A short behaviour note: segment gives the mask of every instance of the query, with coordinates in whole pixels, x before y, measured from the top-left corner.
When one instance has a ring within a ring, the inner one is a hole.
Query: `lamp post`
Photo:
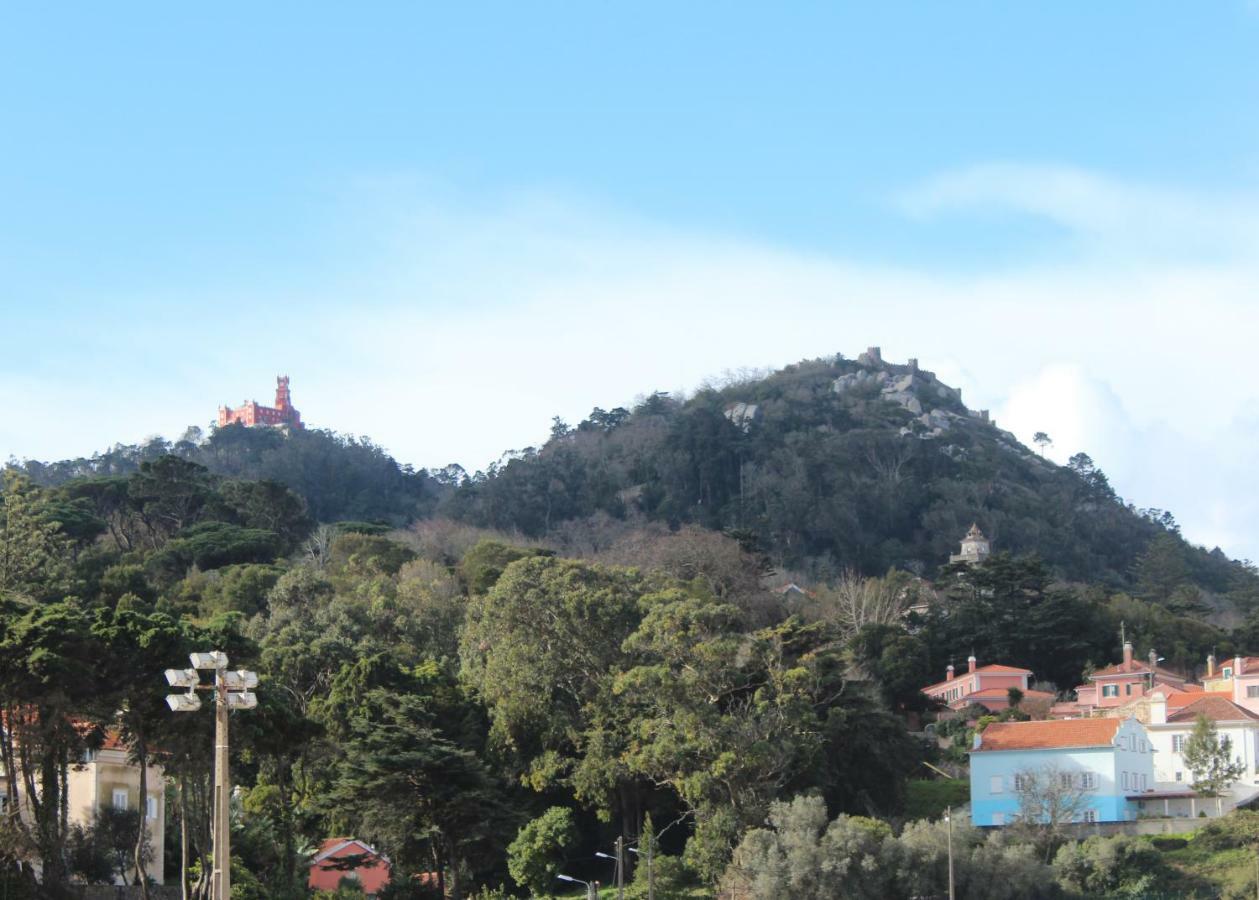
[[[577,878],[563,874],[557,874],[557,879],[562,881],[581,884],[585,886],[587,890],[587,896],[588,900],[597,900],[597,896],[595,887],[593,883],[587,882]]]
[[[648,893],[648,900],[654,900],[654,881],[652,864],[653,862],[653,852],[654,836],[648,835],[648,840],[646,853],[644,854],[637,848],[633,847],[627,849],[636,855],[644,855],[647,869]]]
[[[946,810],[945,820],[947,825],[948,870],[948,896],[949,900],[955,900],[954,887],[954,866],[952,836],[952,828],[951,805]]]
[[[615,865],[615,874],[617,886],[617,900],[624,900],[624,887],[625,853],[626,849],[623,836],[616,838],[616,856],[597,851],[594,856],[613,861]]]
[[[171,687],[188,688],[187,693],[167,695],[167,703],[174,712],[195,712],[202,705],[197,690],[213,691],[215,708],[213,834],[213,866],[211,878],[211,900],[230,900],[230,780],[228,764],[228,711],[235,709],[254,709],[257,705],[257,697],[250,690],[258,685],[258,674],[247,670],[227,671],[228,659],[223,651],[190,653],[191,669],[166,669],[165,676]],[[200,670],[214,671],[213,684],[201,684]]]

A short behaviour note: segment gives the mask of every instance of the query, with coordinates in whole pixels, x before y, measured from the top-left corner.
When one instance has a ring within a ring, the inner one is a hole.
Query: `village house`
[[[165,779],[162,769],[156,765],[149,765],[147,773],[147,796],[140,795],[140,768],[129,760],[129,754],[116,729],[108,729],[100,749],[85,752],[80,761],[69,769],[66,782],[67,811],[69,823],[84,826],[90,825],[98,809],[138,810],[149,835],[151,859],[146,868],[150,879],[160,884],[164,879],[163,851],[165,838]],[[8,795],[8,773],[0,771],[0,811],[4,811]],[[21,803],[24,820],[30,819],[30,808]]]
[[[376,897],[389,882],[391,870],[389,860],[364,842],[353,838],[341,837],[324,840],[310,863],[308,886],[312,891],[335,892],[343,879],[347,879],[357,884],[368,898]]]
[[[1149,699],[1149,722],[1146,727],[1156,751],[1155,770],[1158,781],[1182,784],[1192,783],[1193,777],[1185,763],[1183,752],[1199,716],[1203,716],[1213,723],[1221,743],[1229,747],[1235,761],[1244,767],[1244,772],[1228,793],[1226,804],[1231,807],[1248,801],[1259,795],[1259,734],[1259,715],[1239,705],[1217,692],[1201,692],[1190,702],[1172,707],[1162,692],[1155,692]]]
[[[1234,703],[1252,712],[1259,713],[1259,658],[1236,656],[1217,667],[1215,656],[1207,656],[1207,668],[1202,687],[1209,691],[1226,692]]]
[[[1009,689],[1015,688],[1022,692],[1025,699],[1052,701],[1053,697],[1051,693],[1031,690],[1029,686],[1032,670],[997,664],[978,666],[976,657],[972,654],[968,659],[968,671],[956,676],[953,665],[947,667],[945,680],[923,688],[922,692],[952,709],[959,710],[975,703],[993,711],[1000,711],[1009,707]]]
[[[1056,704],[1050,714],[1056,718],[1063,718],[1090,715],[1110,709],[1117,709],[1144,695],[1161,684],[1178,690],[1185,690],[1189,685],[1185,676],[1159,666],[1160,659],[1154,650],[1150,649],[1147,662],[1134,659],[1134,649],[1131,641],[1123,644],[1123,658],[1121,662],[1092,672],[1087,683],[1075,688],[1076,700]]]
[[[1069,789],[1080,792],[1077,822],[1111,822],[1136,820],[1143,794],[1155,788],[1153,745],[1144,727],[1134,719],[1093,718],[1087,719],[993,723],[976,736],[970,759],[971,821],[978,826],[1001,826],[1017,820],[1022,810],[1021,791],[1030,772],[1068,780]]]

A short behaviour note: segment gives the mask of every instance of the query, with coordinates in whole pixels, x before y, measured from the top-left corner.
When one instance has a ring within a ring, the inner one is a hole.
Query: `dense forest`
[[[6,767],[31,774],[8,782],[8,809],[33,796],[33,819],[4,818],[0,860],[10,895],[58,896],[58,886],[106,873],[95,838],[68,824],[57,803],[69,766],[119,726],[139,759],[159,759],[171,779],[166,871],[205,897],[210,716],[170,716],[160,673],[194,650],[219,649],[262,674],[259,709],[235,716],[235,898],[303,898],[309,852],[327,835],[355,834],[380,847],[395,864],[394,896],[496,897],[557,892],[558,873],[608,880],[596,853],[620,837],[655,847],[658,896],[782,896],[800,856],[851,874],[847,896],[940,896],[944,847],[936,808],[921,801],[927,762],[949,766],[948,753],[912,729],[927,705],[919,689],[968,656],[1032,668],[1039,686],[1064,694],[1119,653],[1119,632],[1191,672],[1208,654],[1259,651],[1254,568],[1185,543],[1169,514],[1127,506],[1083,453],[1061,468],[1023,447],[916,368],[890,367],[897,391],[889,398],[883,364],[833,359],[703,390],[685,401],[654,393],[631,409],[598,410],[574,427],[555,421],[550,440],[477,474],[403,468],[371,442],[319,431],[226,428],[55,464],[11,463],[0,496],[0,704],[8,726],[0,735]],[[980,897],[985,868],[1000,864],[1011,874],[1002,897],[1110,896],[1153,867],[1145,846],[1042,844],[960,830],[960,870]],[[981,565],[942,565],[972,520],[981,523],[999,549]],[[836,883],[800,884],[795,896],[826,896]],[[807,591],[773,590],[792,577]]]

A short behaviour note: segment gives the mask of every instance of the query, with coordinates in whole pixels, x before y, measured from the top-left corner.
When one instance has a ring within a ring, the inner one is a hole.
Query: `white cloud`
[[[969,406],[997,410],[999,422],[1029,440],[1033,430],[1049,431],[1057,458],[1088,451],[1133,503],[1172,509],[1192,539],[1220,543],[1231,553],[1259,557],[1259,509],[1238,497],[1238,486],[1255,486],[1242,452],[1258,435],[1259,384],[1249,358],[1259,319],[1252,297],[1259,266],[1245,233],[1259,208],[1062,171],[991,165],[941,177],[904,200],[918,214],[935,216],[979,208],[1048,216],[1099,252],[1059,263],[964,275],[915,265],[872,266],[731,237],[668,228],[564,199],[534,194],[474,208],[454,198],[396,188],[371,193],[348,225],[377,255],[352,272],[341,265],[325,291],[228,297],[181,293],[182,307],[207,310],[204,318],[149,320],[120,353],[116,330],[84,328],[83,353],[99,355],[110,380],[86,385],[30,376],[19,385],[0,374],[0,391],[21,399],[0,424],[0,453],[57,458],[210,420],[218,403],[250,395],[266,400],[277,371],[292,375],[295,402],[313,424],[373,437],[407,463],[434,466],[457,460],[472,469],[545,437],[552,414],[575,422],[594,408],[625,404],[647,391],[689,388],[729,368],[774,365],[880,345],[889,360],[912,356],[962,387]],[[1207,259],[1185,231],[1229,236]],[[246,296],[252,333],[241,336],[241,317],[220,310],[241,305]],[[1184,239],[1194,246],[1185,254],[1168,252]]]
[[[1252,195],[1208,195],[1127,182],[1066,166],[989,163],[943,173],[905,191],[897,198],[899,207],[912,217],[926,219],[945,214],[1027,215],[1057,224],[1079,238],[1079,247],[1092,254],[1120,251],[1137,254],[1172,253],[1180,258],[1205,254],[1211,256],[1252,253],[1259,248],[1259,199]]]

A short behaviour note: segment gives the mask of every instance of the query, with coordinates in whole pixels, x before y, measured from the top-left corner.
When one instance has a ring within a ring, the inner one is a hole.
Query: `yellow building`
[[[147,772],[147,797],[140,796],[140,767],[129,761],[127,751],[115,729],[109,729],[101,749],[86,753],[80,762],[70,767],[67,778],[68,817],[72,824],[88,825],[95,810],[105,807],[140,811],[149,834],[151,859],[146,872],[154,882],[161,884],[164,880],[163,852],[166,815],[165,806],[165,777],[160,766],[150,765]],[[0,770],[0,799],[7,795],[7,774]]]

